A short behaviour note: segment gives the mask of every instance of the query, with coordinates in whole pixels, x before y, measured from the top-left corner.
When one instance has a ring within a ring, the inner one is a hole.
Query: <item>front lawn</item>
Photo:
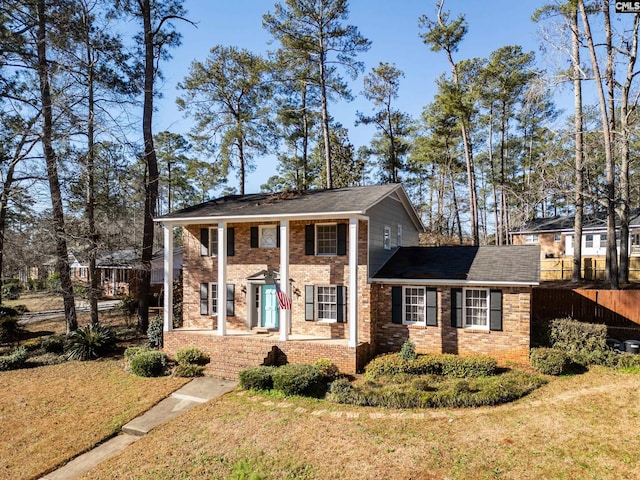
[[[617,479],[634,478],[640,469],[640,433],[635,430],[640,414],[640,377],[597,367],[582,375],[557,378],[518,401],[495,407],[423,410],[399,410],[341,405],[321,400],[244,392],[234,392],[191,410],[181,417],[153,431],[120,454],[87,473],[85,479],[99,480],[124,479],[322,479],[423,479]]]

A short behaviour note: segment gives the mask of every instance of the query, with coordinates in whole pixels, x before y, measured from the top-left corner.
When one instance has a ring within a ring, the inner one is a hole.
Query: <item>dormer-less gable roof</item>
[[[552,217],[536,218],[528,221],[521,228],[509,233],[516,234],[542,233],[557,232],[573,232],[574,228],[574,216],[554,216]],[[607,227],[606,212],[597,212],[592,214],[587,214],[583,216],[583,231],[604,231]],[[635,227],[640,226],[640,209],[636,209],[630,212],[630,226]]]
[[[387,197],[392,197],[402,203],[418,229],[422,231],[423,226],[400,183],[374,186],[360,186],[326,190],[313,190],[226,196],[196,205],[156,218],[157,221],[167,224],[181,224],[215,222],[216,220],[237,221],[273,220],[284,218],[292,219],[301,218],[319,218],[342,217],[353,215],[366,215],[369,210]]]
[[[373,282],[468,285],[537,285],[539,281],[540,252],[538,246],[519,246],[484,246],[400,247],[373,277]]]

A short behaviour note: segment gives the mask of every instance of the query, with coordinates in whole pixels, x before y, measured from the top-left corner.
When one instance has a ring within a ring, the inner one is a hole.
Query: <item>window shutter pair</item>
[[[502,331],[502,290],[490,290],[489,307],[489,328],[493,331]],[[463,327],[463,291],[459,288],[451,289],[451,326],[457,328]]]
[[[200,228],[200,256],[207,256],[217,254],[217,252],[209,252],[209,228]],[[227,256],[235,256],[235,227],[231,227],[227,229]]]
[[[336,225],[337,229],[337,256],[345,256],[347,252],[347,224],[343,223],[339,223]],[[305,227],[305,255],[315,255],[315,224],[307,224]]]
[[[433,287],[429,287],[425,289],[426,295],[425,301],[426,303],[426,326],[437,326],[437,288]],[[402,313],[403,309],[403,288],[399,286],[394,286],[392,289],[392,323],[399,324],[403,323]]]
[[[259,248],[259,226],[254,226],[250,228],[250,248]],[[276,247],[280,247],[280,226],[276,226]]]
[[[211,314],[209,311],[209,283],[200,283],[200,315],[207,315]],[[226,286],[227,290],[226,294],[227,316],[235,316],[235,284],[227,284]]]
[[[305,285],[305,321],[316,321],[315,315],[316,311],[315,306],[315,290],[314,285]],[[346,286],[336,286],[336,293],[337,315],[337,323],[346,323]]]

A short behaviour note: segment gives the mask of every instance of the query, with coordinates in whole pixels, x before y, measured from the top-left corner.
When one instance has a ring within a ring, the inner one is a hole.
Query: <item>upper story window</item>
[[[585,247],[588,248],[593,248],[594,243],[593,240],[593,235],[589,234],[590,235],[586,235]]]
[[[556,242],[560,242],[561,240],[561,233],[554,233],[554,236],[553,241]]]
[[[602,248],[606,248],[607,240],[607,234],[600,234],[600,247]]]
[[[539,242],[539,238],[538,234],[527,234],[525,237],[525,243],[530,244],[534,244]]]
[[[316,255],[337,255],[337,224],[316,224]]]
[[[383,245],[385,250],[390,250],[391,248],[391,227],[385,225],[383,231]]]
[[[397,227],[397,246],[400,247],[402,246],[403,240],[403,228],[402,224],[398,224]]]
[[[273,225],[265,225],[260,227],[260,241],[259,239],[260,248],[276,248],[278,244],[278,230],[277,226]]]
[[[217,256],[218,252],[218,231],[217,227],[211,227],[209,228],[204,228],[200,229],[200,239],[201,247],[200,256]]]

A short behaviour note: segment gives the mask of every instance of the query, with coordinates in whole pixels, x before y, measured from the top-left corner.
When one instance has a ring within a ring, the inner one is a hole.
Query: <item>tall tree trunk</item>
[[[309,130],[307,104],[307,84],[303,82],[302,101],[302,118],[303,122],[302,149],[302,161],[303,169],[302,190],[308,190],[308,179],[309,175],[308,156]]]
[[[630,162],[631,120],[636,105],[630,105],[629,100],[636,62],[638,43],[638,36],[640,21],[639,16],[635,15],[630,49],[627,54],[628,56],[626,78],[621,90],[621,96],[620,119],[622,136],[621,153],[620,178],[620,259],[619,282],[626,285],[629,281],[629,250],[630,196],[629,173]]]
[[[332,162],[330,146],[329,118],[328,109],[328,103],[325,73],[325,67],[324,58],[322,58],[320,62],[320,76],[321,98],[322,125],[324,145],[325,155],[326,183],[326,189],[332,189]]]
[[[572,52],[573,74],[574,98],[575,160],[575,183],[574,192],[575,206],[574,229],[574,245],[572,279],[573,282],[579,282],[582,278],[582,253],[581,242],[583,226],[584,202],[584,181],[583,148],[584,144],[583,135],[582,92],[582,73],[580,63],[580,43],[578,27],[578,12],[576,8],[575,12],[571,12],[570,21],[570,25],[572,32]]]
[[[608,105],[603,86],[593,38],[588,17],[585,9],[584,0],[577,0],[585,30],[585,36],[590,54],[595,83],[595,87],[598,94],[602,123],[606,168],[606,201],[607,223],[606,270],[607,281],[612,289],[619,289],[618,277],[616,239],[615,198],[615,161],[612,140],[613,136],[610,128],[609,113],[607,109]],[[607,73],[613,75],[612,59],[609,55]],[[606,37],[610,40],[610,26],[605,20],[605,29],[609,32]],[[609,2],[605,0],[604,8],[608,10]],[[608,84],[611,79],[607,78]]]
[[[53,122],[52,103],[49,79],[49,66],[47,58],[46,35],[47,28],[45,0],[37,0],[36,4],[37,16],[37,67],[39,82],[43,122],[42,135],[42,142],[49,183],[55,232],[55,240],[57,260],[57,268],[60,276],[67,330],[67,335],[76,330],[78,326],[77,321],[66,240],[63,204],[57,168],[57,160],[53,144]]]
[[[157,159],[153,141],[152,124],[155,71],[154,58],[154,34],[151,23],[151,9],[150,0],[141,0],[140,4],[143,21],[144,42],[145,48],[144,89],[143,121],[144,157],[148,172],[146,187],[141,266],[138,296],[138,321],[137,328],[140,333],[147,333],[149,318],[149,300],[151,273],[151,262],[153,251],[155,207],[158,195],[158,187],[159,177]]]

